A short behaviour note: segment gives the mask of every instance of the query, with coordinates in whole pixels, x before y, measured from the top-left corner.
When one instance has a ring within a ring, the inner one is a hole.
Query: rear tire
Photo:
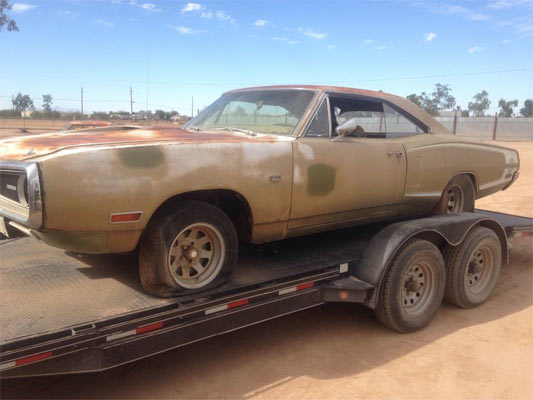
[[[445,298],[447,302],[462,308],[470,308],[480,305],[490,296],[497,282],[501,268],[502,259],[501,246],[498,236],[490,229],[483,227],[476,227],[470,232],[461,245],[447,248],[444,253],[447,271]]]
[[[162,212],[153,217],[142,236],[139,248],[139,272],[142,285],[146,292],[161,297],[170,297],[184,292],[193,293],[206,290],[223,284],[230,275],[238,256],[238,241],[235,229],[227,215],[218,208],[210,204],[191,200],[180,202],[172,208],[168,207]]]
[[[475,189],[471,179],[468,176],[463,174],[464,175],[458,175],[452,178],[444,190],[438,204],[433,209],[431,212],[432,215],[451,214],[462,212],[473,212],[475,204]]]
[[[424,327],[433,319],[441,304],[444,294],[446,274],[444,260],[438,248],[433,244],[424,240],[414,240],[405,246],[394,259],[381,285],[375,310],[376,316],[385,326],[402,333],[415,331]]]

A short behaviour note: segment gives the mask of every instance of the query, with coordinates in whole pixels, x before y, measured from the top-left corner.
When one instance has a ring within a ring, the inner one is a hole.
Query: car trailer
[[[419,329],[429,322],[438,308],[444,294],[449,301],[462,307],[477,305],[485,300],[474,290],[465,298],[465,289],[476,288],[476,275],[491,292],[490,281],[499,270],[499,255],[506,264],[508,252],[507,238],[533,235],[533,219],[476,209],[476,212],[431,217],[324,233],[256,246],[242,245],[238,263],[230,282],[216,289],[190,296],[171,298],[156,298],[143,293],[138,279],[135,255],[88,255],[74,254],[47,246],[31,238],[8,239],[0,241],[0,377],[6,378],[101,371],[191,343],[329,302],[361,302],[374,310],[382,323],[401,332]],[[432,256],[437,264],[446,262],[446,272],[431,268]],[[484,262],[495,269],[484,274],[480,265]]]

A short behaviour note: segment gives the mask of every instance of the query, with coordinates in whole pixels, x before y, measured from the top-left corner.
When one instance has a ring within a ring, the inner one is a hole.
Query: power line
[[[533,67],[526,67],[522,68],[485,71],[478,71],[421,75],[394,77],[366,78],[364,79],[333,81],[328,82],[334,84],[365,82],[394,81],[424,79],[431,79],[451,77],[468,76],[484,75],[519,72],[526,72],[533,71]],[[264,81],[258,82],[229,81],[223,82],[219,81],[213,82],[170,81],[149,81],[149,85],[169,85],[192,86],[253,86],[266,84]],[[87,80],[91,81],[123,83],[134,84],[147,84],[147,81],[141,81],[124,79],[98,78],[89,78],[78,76],[58,76],[43,74],[36,74],[35,77],[66,80],[65,79]],[[308,84],[321,84],[325,82],[312,81]],[[14,76],[1,71],[0,75]]]

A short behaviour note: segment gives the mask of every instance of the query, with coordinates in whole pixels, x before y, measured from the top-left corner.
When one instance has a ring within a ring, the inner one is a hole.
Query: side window
[[[386,134],[387,138],[391,138],[404,136],[408,136],[425,133],[425,130],[420,127],[399,113],[391,107],[384,103],[384,116],[386,128]]]
[[[425,133],[425,129],[419,126],[387,104],[379,100],[369,100],[356,97],[341,96],[337,97],[330,96],[330,105],[332,109],[332,134],[336,135],[334,128],[350,120],[350,126],[357,127],[348,136],[352,137],[381,138],[392,138]]]
[[[379,101],[368,100],[355,97],[340,96],[336,97],[330,96],[330,106],[332,107],[333,129],[346,122],[350,121],[357,128],[348,136],[359,137],[385,138],[386,134],[383,108],[383,104]]]
[[[308,137],[329,137],[329,125],[328,114],[327,110],[326,101],[323,102],[319,109],[313,117],[313,119],[307,130],[306,135]]]

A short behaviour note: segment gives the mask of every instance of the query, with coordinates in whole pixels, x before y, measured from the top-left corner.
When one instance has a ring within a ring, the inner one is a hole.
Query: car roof
[[[277,89],[286,89],[323,91],[330,92],[365,95],[377,97],[390,96],[396,97],[395,95],[379,91],[375,91],[356,88],[345,87],[325,85],[272,85],[270,86],[259,86],[242,88],[236,89],[226,92],[227,93],[252,90]]]
[[[273,85],[271,86],[261,86],[242,88],[229,91],[223,94],[246,91],[261,90],[310,90],[323,92],[351,94],[385,99],[398,106],[427,126],[431,132],[438,133],[450,133],[447,129],[430,115],[412,102],[401,96],[396,95],[380,91],[375,91],[356,88],[322,85]]]

